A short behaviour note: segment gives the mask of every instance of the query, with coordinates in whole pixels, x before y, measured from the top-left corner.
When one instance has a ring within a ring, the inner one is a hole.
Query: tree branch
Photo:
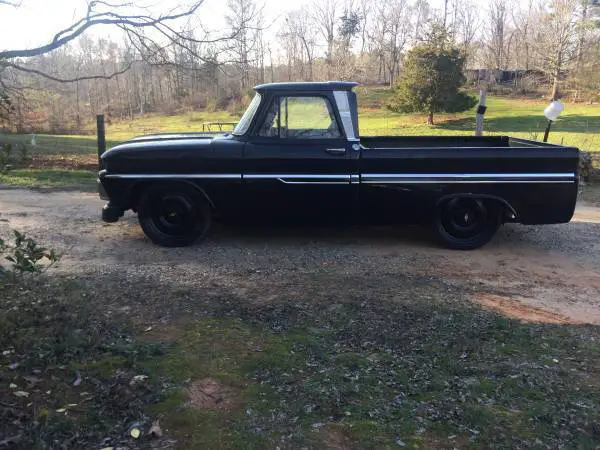
[[[145,28],[154,27],[165,22],[179,19],[194,14],[199,8],[203,4],[204,0],[196,0],[194,4],[184,11],[177,13],[172,13],[154,18],[150,16],[140,15],[120,15],[114,12],[102,12],[94,13],[93,9],[96,5],[115,6],[101,1],[92,1],[89,5],[87,15],[69,27],[57,33],[49,43],[35,48],[15,50],[0,51],[0,59],[24,58],[37,56],[45,54],[62,46],[76,38],[85,32],[89,28],[99,25],[120,25],[135,28]],[[4,2],[8,0],[0,0],[0,2]]]
[[[87,80],[95,80],[100,79],[107,80],[123,74],[129,70],[135,62],[139,62],[135,60],[128,63],[124,68],[109,75],[95,75],[72,78],[60,78],[43,72],[36,69],[28,68],[19,65],[14,63],[7,63],[6,66],[22,72],[33,74],[43,77],[50,80],[62,83],[69,83]]]

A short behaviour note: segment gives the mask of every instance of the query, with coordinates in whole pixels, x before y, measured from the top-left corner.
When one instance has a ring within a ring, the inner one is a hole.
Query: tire
[[[491,240],[500,226],[502,217],[502,209],[499,204],[493,201],[464,197],[454,197],[441,204],[437,211],[434,222],[434,232],[437,242],[446,248],[458,250],[472,250],[483,246]]]
[[[138,207],[138,220],[142,229],[147,237],[155,244],[166,247],[181,247],[190,245],[206,236],[212,221],[211,208],[203,194],[192,186],[181,184],[152,185],[142,193]]]

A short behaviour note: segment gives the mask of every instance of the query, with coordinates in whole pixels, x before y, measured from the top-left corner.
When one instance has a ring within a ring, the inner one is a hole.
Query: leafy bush
[[[417,45],[408,52],[404,60],[403,72],[396,88],[395,95],[388,105],[390,110],[406,113],[422,112],[428,114],[428,123],[433,124],[433,113],[448,112],[461,112],[472,108],[476,103],[476,99],[458,90],[466,82],[463,73],[465,58],[461,51],[448,42],[445,37],[440,37],[436,42]]]
[[[24,274],[39,274],[44,272],[54,265],[59,261],[60,257],[55,251],[40,246],[35,240],[16,230],[13,230],[14,240],[11,244],[0,238],[0,255],[5,255],[3,258],[11,263],[11,270],[13,274],[23,275]],[[9,271],[0,265],[0,274],[4,274]]]

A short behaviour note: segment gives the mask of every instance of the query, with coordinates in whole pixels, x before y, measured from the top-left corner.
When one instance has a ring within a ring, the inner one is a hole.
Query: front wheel
[[[502,210],[496,202],[474,198],[467,198],[455,197],[446,201],[438,208],[434,222],[434,233],[438,242],[447,248],[461,250],[469,250],[478,248],[488,243],[493,237],[501,224]]]
[[[202,194],[192,186],[175,184],[169,185],[153,185],[143,192],[138,207],[138,219],[141,227],[146,235],[155,244],[167,247],[177,247],[188,246],[206,235],[211,225],[211,213],[210,206]]]

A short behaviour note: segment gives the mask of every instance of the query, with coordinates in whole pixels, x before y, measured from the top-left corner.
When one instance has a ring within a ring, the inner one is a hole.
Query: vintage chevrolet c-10
[[[321,83],[274,83],[257,86],[255,97],[233,132],[216,134],[198,133],[170,134],[139,137],[113,147],[102,155],[99,176],[100,196],[108,201],[101,214],[106,222],[116,222],[126,210],[136,211],[144,233],[155,243],[164,246],[186,246],[205,236],[213,219],[288,221],[318,224],[334,220],[338,223],[375,224],[424,223],[430,226],[439,243],[452,249],[473,249],[488,243],[502,223],[549,224],[569,222],[574,212],[578,188],[579,149],[502,136],[430,136],[364,137],[359,135],[357,100],[353,82],[325,82]]]

